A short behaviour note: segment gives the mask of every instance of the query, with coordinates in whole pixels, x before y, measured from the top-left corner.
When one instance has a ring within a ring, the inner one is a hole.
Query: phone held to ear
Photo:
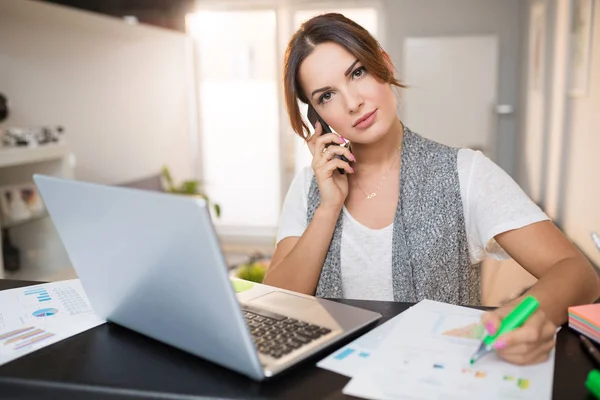
[[[314,108],[309,103],[308,108],[307,117],[312,126],[316,129],[316,123],[318,120],[322,127],[322,134],[328,133],[332,133],[331,129],[328,125],[319,115]],[[340,159],[345,162],[350,163],[350,162],[345,156],[336,154],[335,153],[334,158]],[[345,174],[345,170],[337,167],[337,171],[341,174]],[[333,145],[333,143],[326,144],[326,148],[331,145]],[[339,144],[339,146],[345,147],[347,144]]]

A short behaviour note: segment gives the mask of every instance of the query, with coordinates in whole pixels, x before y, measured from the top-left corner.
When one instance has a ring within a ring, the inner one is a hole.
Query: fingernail
[[[496,341],[493,346],[496,349],[502,349],[506,347],[506,341],[502,339]]]
[[[496,328],[492,322],[487,322],[486,324],[486,328],[487,332],[491,335],[494,335],[496,332]]]
[[[354,169],[351,167],[349,167],[352,173],[354,173]]]
[[[355,162],[356,160],[354,155],[352,154],[350,154],[350,159]]]
[[[340,136],[339,138],[341,139],[342,143],[346,143],[347,141],[345,138]]]

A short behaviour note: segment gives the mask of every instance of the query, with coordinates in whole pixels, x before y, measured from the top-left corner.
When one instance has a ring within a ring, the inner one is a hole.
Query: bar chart
[[[1,365],[101,324],[106,322],[96,315],[91,308],[84,290],[79,280],[67,280],[56,282],[46,283],[28,287],[11,289],[0,291],[0,365]]]
[[[52,299],[50,295],[44,287],[34,287],[36,288],[27,289],[25,290],[25,294],[28,298],[29,296],[33,297],[36,297],[38,302],[42,303],[44,302],[51,301]]]
[[[0,342],[2,342],[3,346],[12,346],[14,350],[18,350],[46,340],[54,336],[54,334],[33,326],[23,328],[11,331],[0,335]]]

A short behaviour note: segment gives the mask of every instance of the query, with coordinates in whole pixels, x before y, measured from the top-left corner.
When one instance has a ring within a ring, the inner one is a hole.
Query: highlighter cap
[[[588,375],[585,384],[586,388],[597,398],[600,399],[600,371],[595,369],[593,369]]]

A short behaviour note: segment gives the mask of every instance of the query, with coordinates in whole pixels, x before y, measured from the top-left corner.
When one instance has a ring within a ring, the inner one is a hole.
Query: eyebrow
[[[344,75],[344,76],[348,76],[354,67],[359,61],[360,60],[356,59],[345,72]]]
[[[344,73],[344,76],[348,76],[354,67],[359,61],[357,58],[349,67]],[[323,92],[327,90],[329,90],[332,88],[329,86],[321,88],[320,88],[313,91],[311,95],[311,97],[320,92]]]
[[[323,92],[331,89],[331,87],[329,86],[321,88],[320,88],[313,91],[311,95],[312,98],[315,94],[316,94],[320,92]]]

